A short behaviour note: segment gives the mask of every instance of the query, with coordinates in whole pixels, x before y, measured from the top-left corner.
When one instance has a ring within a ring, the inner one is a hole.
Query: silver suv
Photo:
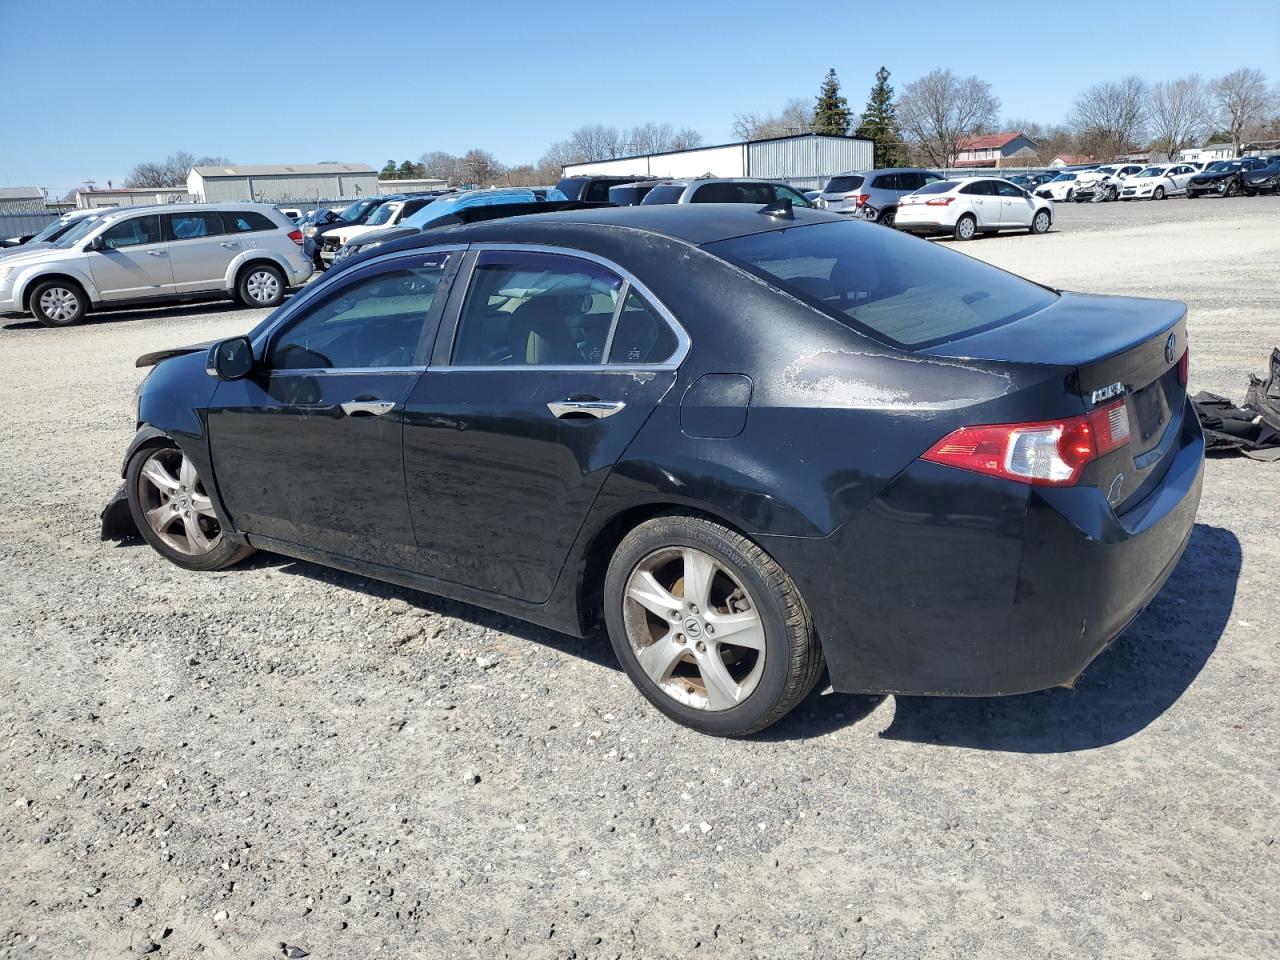
[[[268,308],[280,304],[288,288],[306,282],[314,268],[302,251],[302,233],[283,213],[268,204],[226,203],[117,208],[96,217],[87,217],[47,248],[5,257],[0,263],[0,314],[27,312],[47,326],[66,326],[80,322],[86,312],[143,303],[233,297],[248,306]]]
[[[879,170],[844,173],[831,178],[818,199],[817,205],[830,211],[874,220],[885,225],[893,225],[900,198],[917,190],[929,183],[946,179],[938,173],[920,168],[888,168]]]

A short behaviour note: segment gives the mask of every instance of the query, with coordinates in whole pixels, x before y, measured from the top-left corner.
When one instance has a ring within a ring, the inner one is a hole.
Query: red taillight
[[[955,198],[953,197],[943,197],[926,200],[926,205],[935,206],[948,206]]]
[[[1120,401],[1079,416],[1057,421],[1019,424],[984,425],[959,428],[935,444],[922,458],[927,461],[1030,484],[1060,486],[1073,485],[1088,464],[1128,443],[1130,434],[1126,402]]]
[[[301,245],[303,242],[303,235],[301,230],[295,229],[288,234],[289,239],[290,239],[297,244]]]
[[[1189,348],[1186,348],[1178,363],[1178,374],[1180,384],[1185,387],[1188,383],[1189,367]]]
[[[859,207],[866,205],[869,201],[871,195],[864,193],[863,194],[857,195],[855,199],[855,205]]]

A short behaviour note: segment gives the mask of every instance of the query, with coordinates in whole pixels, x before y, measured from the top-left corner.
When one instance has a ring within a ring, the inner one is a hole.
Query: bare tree
[[[1273,108],[1273,91],[1268,90],[1265,73],[1255,68],[1241,68],[1214,80],[1211,85],[1212,97],[1218,109],[1220,126],[1230,133],[1234,155],[1240,155],[1242,142],[1263,122],[1269,109]]]
[[[1075,128],[1082,148],[1096,158],[1112,158],[1133,152],[1143,139],[1147,124],[1149,97],[1147,83],[1137,76],[1130,76],[1118,81],[1104,82],[1090,87],[1075,100],[1069,119]]]
[[[460,160],[460,176],[463,181],[480,186],[488,186],[504,181],[506,169],[489,151],[473,147]]]
[[[807,133],[812,129],[812,111],[803,98],[791,98],[784,105],[780,112],[772,115],[746,114],[735,114],[733,128],[735,137],[741,140],[753,140]]]
[[[224,157],[213,156],[197,157],[186,151],[176,151],[163,161],[141,163],[132,168],[125,181],[125,187],[152,188],[162,188],[186,185],[188,176],[194,166],[231,166],[231,161]]]
[[[955,162],[961,141],[989,127],[994,123],[1000,104],[988,83],[974,76],[960,78],[946,68],[932,72],[906,86],[898,106],[898,119],[903,132],[927,163],[934,166],[949,167]]]
[[[570,134],[569,142],[584,160],[597,160],[615,158],[623,154],[624,138],[616,127],[599,124],[589,124],[578,128]]]
[[[1183,150],[1199,143],[1211,126],[1212,110],[1207,88],[1199,75],[1194,74],[1170,81],[1158,83],[1152,88],[1148,113],[1152,154],[1160,153],[1173,162]]]
[[[443,151],[431,151],[420,155],[419,164],[423,177],[442,179],[449,183],[459,182],[461,178],[461,158]]]
[[[669,150],[683,150],[696,148],[702,146],[704,141],[701,132],[685,126],[674,133]]]

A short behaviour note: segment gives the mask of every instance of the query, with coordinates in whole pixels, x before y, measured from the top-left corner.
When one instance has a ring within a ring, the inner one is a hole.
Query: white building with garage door
[[[347,163],[321,163],[317,164],[198,166],[192,169],[187,180],[188,191],[200,202],[250,201],[269,203],[292,201],[347,199],[379,194],[377,171],[368,165]]]
[[[812,134],[790,136],[572,164],[564,166],[563,176],[604,175],[634,175],[638,178],[693,178],[702,176],[782,179],[802,189],[821,189],[827,179],[838,173],[873,169],[873,141],[865,138]]]

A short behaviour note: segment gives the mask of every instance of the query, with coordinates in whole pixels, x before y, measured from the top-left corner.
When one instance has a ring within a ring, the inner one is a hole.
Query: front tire
[[[82,320],[88,308],[88,300],[82,289],[71,281],[53,280],[38,284],[32,292],[29,301],[29,307],[34,318],[43,325],[49,327],[63,327],[73,325]]]
[[[958,219],[953,231],[954,238],[958,241],[965,241],[972,240],[976,234],[977,226],[975,217],[970,214],[964,214]]]
[[[188,570],[215,571],[234,565],[253,553],[253,548],[234,542],[223,533],[210,496],[194,465],[184,452],[170,441],[162,445],[142,448],[131,460],[126,471],[126,491],[131,515],[141,535],[160,554],[175,564]]]
[[[746,736],[770,726],[796,706],[812,689],[825,665],[806,604],[788,575],[766,552],[746,538],[708,519],[672,514],[647,521],[630,532],[619,545],[609,565],[604,590],[605,618],[614,651],[632,681],[652,704],[671,719],[700,732],[718,736]]]
[[[1034,215],[1030,231],[1033,234],[1043,234],[1049,231],[1051,224],[1051,217],[1047,210],[1042,209]]]
[[[1166,195],[1164,188],[1161,186],[1157,186],[1153,192],[1153,199],[1158,201],[1165,199]]]
[[[237,297],[245,306],[259,308],[274,308],[283,301],[286,290],[286,282],[282,273],[277,267],[267,264],[252,264],[241,273],[237,286]]]

